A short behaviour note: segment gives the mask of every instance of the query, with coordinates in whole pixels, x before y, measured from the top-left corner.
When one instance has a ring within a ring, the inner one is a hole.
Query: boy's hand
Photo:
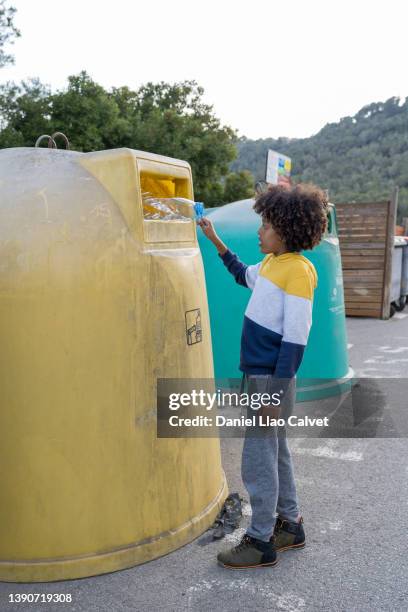
[[[201,228],[204,234],[211,242],[215,242],[218,238],[213,225],[211,221],[207,218],[205,217],[201,217],[201,218],[197,220],[197,223]]]
[[[198,218],[197,223],[201,228],[204,234],[215,246],[219,254],[223,255],[227,252],[228,248],[220,239],[216,233],[214,227],[212,223],[208,218],[203,217],[199,219]]]

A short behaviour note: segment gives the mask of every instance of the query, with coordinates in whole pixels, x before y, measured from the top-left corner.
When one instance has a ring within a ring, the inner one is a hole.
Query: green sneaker
[[[271,541],[275,546],[276,551],[281,552],[291,549],[299,549],[305,547],[305,534],[303,526],[303,520],[302,516],[299,522],[290,522],[278,516],[276,522],[273,536],[271,537]]]
[[[218,554],[217,559],[220,566],[231,569],[242,569],[274,566],[278,563],[275,547],[273,542],[263,542],[245,534],[239,544],[231,549],[225,551]]]

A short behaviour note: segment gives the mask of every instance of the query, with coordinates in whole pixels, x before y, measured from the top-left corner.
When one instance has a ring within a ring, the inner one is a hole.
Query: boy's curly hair
[[[290,188],[280,185],[269,187],[268,191],[257,197],[254,207],[255,212],[261,215],[266,221],[270,223],[285,243],[287,250],[296,252],[311,249],[319,243],[327,227],[328,200],[324,191],[312,184],[299,184]]]

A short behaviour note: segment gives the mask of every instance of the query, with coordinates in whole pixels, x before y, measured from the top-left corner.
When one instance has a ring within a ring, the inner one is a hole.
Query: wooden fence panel
[[[391,199],[387,201],[372,203],[344,203],[336,204],[337,225],[342,261],[346,315],[383,318],[388,318],[390,311],[390,293],[392,262],[392,255],[394,247],[394,238],[398,193],[398,189],[395,189]]]

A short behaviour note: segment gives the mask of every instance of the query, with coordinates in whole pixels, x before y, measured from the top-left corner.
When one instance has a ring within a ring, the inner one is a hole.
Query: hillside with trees
[[[365,106],[352,117],[344,117],[339,122],[328,124],[315,135],[305,139],[270,138],[255,140],[241,138],[238,143],[238,156],[231,167],[234,171],[248,170],[258,179],[264,179],[266,154],[268,149],[274,149],[292,158],[292,175],[294,181],[311,181],[328,190],[332,202],[377,201],[389,197],[392,189],[396,184],[400,189],[398,219],[408,215],[408,97],[404,100],[393,97],[384,102],[373,103]]]

